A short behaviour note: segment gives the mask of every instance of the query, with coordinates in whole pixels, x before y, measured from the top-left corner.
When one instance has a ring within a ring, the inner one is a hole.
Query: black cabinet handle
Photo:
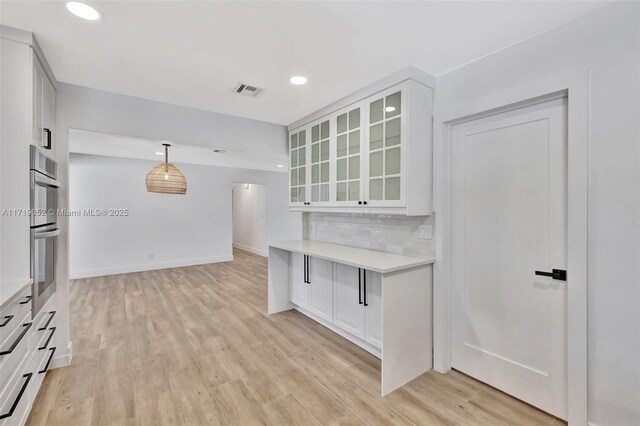
[[[535,271],[535,275],[551,277],[552,279],[557,280],[566,281],[567,279],[567,274],[566,270],[556,269],[552,269],[552,272],[539,271]]]
[[[358,201],[358,204],[361,205],[364,203],[362,201]]]
[[[3,327],[5,327],[14,317],[14,315],[7,315],[9,316],[5,316],[5,320],[1,325],[0,323],[0,328]]]
[[[0,420],[7,418],[12,416],[20,401],[27,388],[30,381],[34,373],[29,373],[22,376],[27,378],[26,379],[22,386],[22,387],[10,409],[7,413],[0,415]]]
[[[45,350],[48,346],[56,330],[56,327],[52,327],[50,330],[51,332],[49,336],[46,341],[42,347],[38,348],[38,350]]]
[[[25,304],[30,303],[28,302],[32,299],[32,295],[27,295],[29,296],[26,296],[24,301],[19,303],[20,305]]]
[[[362,300],[362,281],[361,268],[358,268],[358,277],[359,281],[358,284],[359,302],[357,303],[361,304],[363,303]]]
[[[31,327],[32,323],[26,323],[28,324],[23,324],[24,328],[20,335],[18,337],[14,342],[9,349],[2,351],[0,351],[0,356],[6,355],[12,353],[26,334],[30,327]]]
[[[43,370],[39,371],[38,370],[38,374],[42,374],[47,372],[53,357],[56,350],[56,347],[52,347],[50,350],[51,352],[48,360]]]
[[[363,269],[363,286],[364,292],[363,290],[364,296],[364,305],[365,307],[368,306],[367,297],[366,277],[366,269]]]
[[[51,315],[43,327],[39,328],[38,331],[43,331],[47,329],[48,328],[56,313],[56,311],[52,311],[48,313],[51,314]]]
[[[51,149],[51,137],[52,133],[50,129],[46,128],[43,128],[43,130],[47,135],[47,141],[45,146],[43,147],[46,149]]]
[[[367,205],[367,201],[364,201],[363,204],[366,205]]]
[[[311,284],[310,277],[310,259],[308,255],[306,255],[306,270],[307,278],[306,282],[307,284]]]

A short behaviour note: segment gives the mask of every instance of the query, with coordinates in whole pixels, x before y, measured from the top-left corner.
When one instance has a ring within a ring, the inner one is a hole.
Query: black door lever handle
[[[566,281],[567,279],[567,272],[566,270],[556,269],[552,269],[552,272],[540,271],[535,271],[535,275],[551,277],[552,279],[557,280]]]

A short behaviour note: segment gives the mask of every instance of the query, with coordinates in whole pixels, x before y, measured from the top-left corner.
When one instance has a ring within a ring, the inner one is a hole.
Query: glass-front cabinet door
[[[310,202],[313,204],[330,202],[330,173],[331,169],[330,162],[330,140],[331,122],[330,118],[323,119],[311,124],[310,131],[311,135],[310,166],[311,170],[310,195]]]
[[[404,144],[404,112],[405,106],[401,89],[396,87],[371,98],[367,100],[367,156],[367,169],[366,196],[369,206],[384,206],[389,207],[402,206],[404,202]]]
[[[363,167],[363,151],[362,147],[363,133],[362,129],[363,113],[362,102],[339,111],[335,114],[336,142],[335,147],[336,181],[335,199],[333,200],[337,205],[350,206],[362,205],[365,200],[364,187],[364,181],[361,174]]]
[[[308,196],[306,192],[307,154],[307,129],[303,128],[290,132],[289,142],[290,146],[290,206],[304,206],[308,200]]]

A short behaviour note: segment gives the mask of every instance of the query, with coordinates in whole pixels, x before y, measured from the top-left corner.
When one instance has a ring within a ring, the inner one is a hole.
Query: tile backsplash
[[[386,252],[425,257],[433,257],[435,249],[434,239],[419,239],[419,225],[433,225],[433,215],[412,217],[400,216],[345,213],[331,213],[313,212],[303,214],[303,234],[306,239],[328,242]]]

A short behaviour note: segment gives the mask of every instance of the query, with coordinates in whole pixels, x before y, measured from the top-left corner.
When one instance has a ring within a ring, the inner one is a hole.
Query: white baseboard
[[[97,269],[91,270],[71,271],[69,275],[69,279],[76,279],[112,275],[128,273],[155,270],[213,263],[232,261],[234,256],[229,255],[227,256],[220,256],[179,260],[164,262],[159,262],[126,266]]]
[[[71,363],[73,354],[72,349],[72,342],[69,342],[66,353],[59,355],[54,357],[51,362],[50,369],[52,369],[69,366]]]
[[[233,247],[241,250],[251,252],[251,253],[265,257],[268,257],[268,252],[254,248],[240,244],[233,243]]]

